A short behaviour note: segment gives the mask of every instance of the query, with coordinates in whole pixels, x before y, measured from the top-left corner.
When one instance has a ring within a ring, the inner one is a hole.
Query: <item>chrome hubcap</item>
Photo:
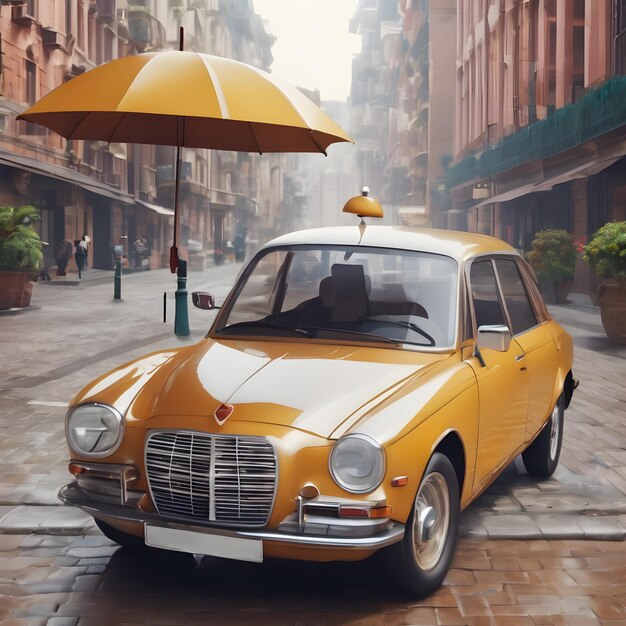
[[[444,549],[449,527],[450,509],[450,496],[445,478],[438,471],[427,475],[422,484],[416,498],[414,518],[414,551],[417,564],[422,570],[432,570],[438,563]]]
[[[552,411],[551,420],[550,445],[550,457],[553,461],[556,457],[558,445],[560,424],[560,414],[558,402]]]

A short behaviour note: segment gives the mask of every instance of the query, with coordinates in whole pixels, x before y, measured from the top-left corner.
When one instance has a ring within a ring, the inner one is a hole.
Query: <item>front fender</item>
[[[387,447],[388,476],[408,476],[408,481],[406,486],[386,489],[388,504],[393,508],[393,518],[404,523],[411,512],[416,494],[428,462],[442,440],[452,432],[460,439],[464,450],[465,464],[465,478],[461,495],[461,507],[464,508],[471,500],[472,477],[474,472],[478,437],[478,396],[477,385],[472,385],[400,438]]]

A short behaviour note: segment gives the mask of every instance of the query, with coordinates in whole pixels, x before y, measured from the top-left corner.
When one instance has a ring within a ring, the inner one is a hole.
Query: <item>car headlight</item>
[[[344,489],[352,493],[369,493],[379,486],[383,479],[385,468],[385,458],[383,450],[375,440],[363,434],[352,434],[339,439],[334,445],[330,455],[329,466],[331,475],[336,483]]]
[[[113,407],[105,404],[92,403],[80,405],[70,410],[66,418],[66,436],[70,448],[77,453],[84,456],[99,457],[108,455],[115,451],[121,442],[123,431],[123,418],[120,412]]]

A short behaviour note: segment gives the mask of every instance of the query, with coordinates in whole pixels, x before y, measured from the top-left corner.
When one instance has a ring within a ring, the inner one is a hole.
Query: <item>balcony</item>
[[[116,0],[96,0],[97,11],[98,17],[100,20],[110,24],[116,22]]]
[[[455,186],[476,178],[486,178],[519,166],[531,160],[547,158],[568,150],[626,125],[626,77],[613,77],[598,88],[590,91],[577,102],[556,110],[550,117],[527,126],[516,133],[503,138],[500,142],[479,156],[469,156],[450,168],[449,173],[449,186]]]
[[[22,26],[29,26],[34,23],[36,23],[36,16],[34,4],[25,2],[24,4],[14,5],[11,8],[11,17],[12,21]]]
[[[66,52],[66,36],[62,34],[56,29],[47,27],[42,27],[41,31],[42,45],[49,49],[58,49]]]
[[[156,167],[156,182],[157,186],[171,183],[175,181],[175,169],[174,165],[160,165]],[[192,178],[192,163],[187,161],[182,161],[180,165],[180,181],[190,181]]]
[[[258,195],[260,183],[259,177],[240,175],[231,180],[231,187],[233,192],[245,196],[254,200],[258,200]]]
[[[145,7],[136,7],[132,6],[128,15],[128,21],[129,37],[141,52],[164,49],[166,44],[166,30],[162,23],[146,11]]]

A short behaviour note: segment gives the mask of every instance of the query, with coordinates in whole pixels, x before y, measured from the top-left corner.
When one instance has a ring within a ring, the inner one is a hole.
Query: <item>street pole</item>
[[[188,317],[188,293],[186,288],[187,278],[187,261],[179,258],[177,270],[177,289],[175,293],[175,334],[178,336],[189,336],[190,332]]]
[[[122,270],[122,266],[121,259],[116,259],[115,265],[114,284],[114,300],[121,300],[121,286]]]

